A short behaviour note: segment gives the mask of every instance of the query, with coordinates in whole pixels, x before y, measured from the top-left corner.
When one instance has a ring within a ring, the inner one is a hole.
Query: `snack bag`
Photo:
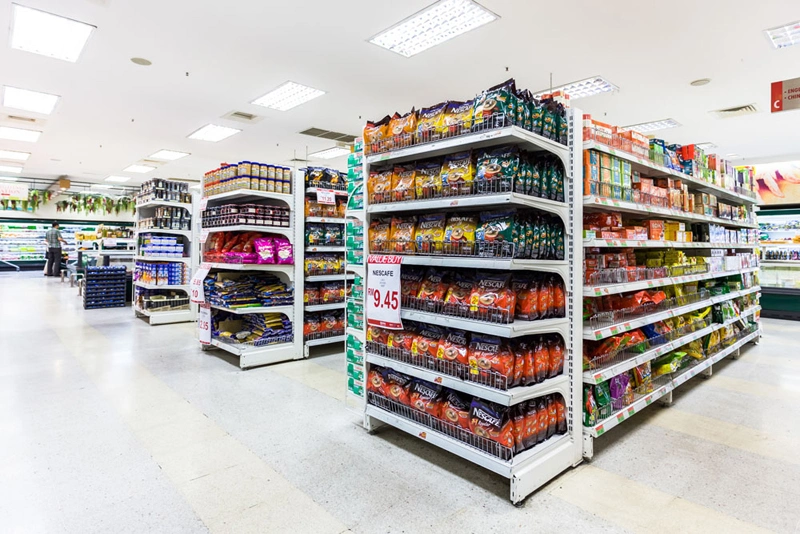
[[[274,239],[264,237],[266,238],[259,238],[254,240],[254,246],[257,257],[256,263],[261,264],[274,264],[276,261],[276,251]]]
[[[514,355],[504,343],[498,337],[480,334],[475,334],[472,337],[469,347],[468,356],[471,374],[489,376],[498,374],[505,378],[509,384],[513,382],[514,362]]]
[[[550,366],[550,358],[548,345],[542,335],[540,336],[534,346],[534,367],[536,383],[541,383],[548,377]]]
[[[470,430],[470,403],[458,393],[452,390],[446,390],[441,407],[441,419],[446,422],[458,426],[463,429]]]
[[[515,314],[515,318],[525,320],[535,320],[539,318],[538,306],[539,302],[538,295],[538,282],[536,278],[521,277],[513,280],[512,285],[512,290],[514,290],[516,295]]]
[[[409,389],[411,378],[390,368],[385,368],[382,375],[384,383],[383,391],[385,397],[406,406],[410,406]]]
[[[553,395],[548,395],[547,398],[548,424],[546,435],[546,440],[556,434],[557,427],[558,423],[558,418],[557,403]]]
[[[461,312],[469,309],[471,295],[474,287],[475,282],[471,274],[459,271],[455,273],[448,288],[444,301],[447,305],[448,312]]]
[[[515,83],[512,78],[485,91],[475,99],[473,123],[473,130],[478,131],[495,128],[500,128],[513,125],[516,114],[517,101]]]
[[[513,257],[513,240],[515,213],[514,209],[501,211],[482,212],[480,215],[480,225],[476,228],[475,239],[478,244],[478,252],[480,256],[507,258]]]
[[[322,331],[320,317],[317,313],[307,314],[304,321],[303,329],[303,333],[304,337],[308,337],[312,335],[316,334]]]
[[[386,139],[386,146],[388,150],[410,146],[413,142],[413,135],[417,128],[417,113],[413,108],[410,112],[402,116],[395,114],[390,120],[388,127],[388,135]]]
[[[393,217],[391,223],[391,235],[390,239],[394,252],[401,253],[413,253],[417,219],[415,215],[408,217]]]
[[[549,424],[549,412],[546,397],[541,397],[536,400],[537,406],[537,444],[545,441],[547,437],[547,432]]]
[[[443,302],[448,286],[444,279],[444,273],[434,268],[428,268],[417,295],[417,299],[424,302],[419,303],[431,309],[437,309],[437,302]]]
[[[368,374],[367,381],[367,388],[368,390],[381,395],[384,395],[384,389],[385,385],[382,374],[384,370],[382,367],[377,366],[373,366],[370,370]]]
[[[388,135],[388,129],[391,118],[389,115],[376,122],[368,121],[363,131],[364,147],[366,153],[382,152],[385,148],[385,140]]]
[[[475,180],[480,193],[498,193],[511,191],[513,183],[519,172],[520,158],[518,149],[514,146],[506,146],[498,148],[485,149],[478,152]]]
[[[441,253],[444,237],[446,225],[446,218],[444,214],[420,215],[416,233],[416,252],[422,254],[428,254]]]
[[[598,416],[598,410],[594,396],[594,388],[590,385],[584,385],[584,398],[583,421],[584,426],[593,426],[597,424]]]
[[[445,253],[475,254],[475,234],[477,226],[477,221],[475,217],[470,215],[453,215],[448,218],[444,237]]]
[[[511,410],[512,428],[514,440],[514,449],[515,453],[523,452],[524,448],[525,422],[527,405],[526,401],[513,406]]]
[[[548,342],[549,362],[549,368],[548,377],[551,378],[557,377],[563,373],[565,348],[563,341],[557,334],[549,338]]]
[[[515,356],[515,374],[517,371],[517,360],[521,358],[522,360],[522,373],[519,385],[532,385],[536,383],[534,353],[534,346],[535,342],[532,340],[519,340],[517,344]]]
[[[415,194],[417,199],[423,199],[438,198],[442,196],[442,160],[418,161],[415,171]]]
[[[437,359],[439,340],[443,337],[444,331],[440,328],[434,325],[422,325],[414,337],[411,346],[411,353],[415,356],[433,359]]]
[[[634,368],[633,373],[634,380],[637,391],[641,394],[651,393],[653,389],[651,366],[651,362],[648,361]]]
[[[442,386],[418,378],[414,378],[411,382],[409,390],[409,400],[411,408],[427,413],[434,417],[439,418],[441,414],[441,398]]]
[[[430,107],[421,109],[418,114],[417,129],[416,137],[418,143],[426,143],[440,139],[444,130],[444,115],[447,104],[443,102]]]
[[[370,252],[389,252],[388,242],[390,239],[392,219],[386,218],[376,218],[371,221],[368,231],[369,246]]]
[[[557,434],[565,434],[567,431],[567,418],[566,414],[567,410],[565,401],[563,397],[564,396],[556,395],[557,421]]]
[[[410,329],[406,330],[393,330],[388,333],[387,346],[390,348],[395,348],[403,351],[410,352],[412,347],[414,337],[417,333],[413,330]]]
[[[538,303],[539,319],[547,319],[553,317],[554,298],[553,293],[552,280],[548,278],[549,279],[542,279],[538,289],[538,295],[539,301]]]
[[[508,413],[508,409],[494,403],[476,398],[471,402],[469,416],[470,416],[469,427],[474,434],[480,437],[489,439],[496,442],[505,447],[514,448],[513,425]]]
[[[368,194],[370,199],[370,203],[382,203],[389,202],[393,199],[391,194],[392,186],[393,168],[380,170],[370,170],[370,174],[367,183]]]
[[[396,165],[393,170],[391,187],[392,193],[392,201],[397,202],[411,200],[415,199],[415,184],[416,180],[415,175],[415,164],[410,164]]]
[[[437,352],[437,358],[444,360],[458,363],[466,367],[469,365],[467,335],[465,331],[460,330],[450,329],[439,342]]]
[[[474,177],[474,172],[470,151],[458,153],[449,155],[445,158],[441,173],[442,188],[444,196],[454,196],[471,194]]]
[[[313,284],[309,284],[304,286],[304,295],[303,293],[304,300],[304,304],[317,304],[320,298],[320,294],[319,287]]]
[[[366,334],[366,340],[369,342],[373,342],[380,345],[387,345],[389,333],[389,331],[385,329],[375,326],[370,325],[367,329]]]
[[[287,238],[280,236],[273,238],[275,249],[276,264],[294,264],[293,246]]]
[[[523,385],[525,360],[525,354],[526,348],[521,340],[511,340],[511,349],[514,356],[514,365],[512,382],[509,386],[518,386]]]
[[[408,297],[417,298],[424,274],[421,270],[410,267],[405,268],[401,268],[401,298],[405,303]]]
[[[566,307],[566,297],[563,282],[557,275],[551,275],[553,302],[553,317],[565,317]]]
[[[523,445],[525,449],[527,449],[536,445],[538,433],[538,426],[539,422],[538,417],[538,411],[537,400],[531,400],[526,403],[525,410],[525,422],[523,438]]]
[[[479,274],[470,296],[469,303],[469,311],[484,320],[510,322],[513,318],[516,302],[516,295],[510,288],[510,274],[496,273]]]
[[[444,124],[443,137],[450,137],[470,133],[472,125],[474,101],[470,100],[465,102],[450,101],[447,104],[444,116]]]

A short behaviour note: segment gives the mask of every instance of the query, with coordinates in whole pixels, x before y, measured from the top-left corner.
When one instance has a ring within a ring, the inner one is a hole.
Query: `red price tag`
[[[208,201],[208,198],[206,197],[202,197],[199,203],[199,209],[201,212],[206,210]]]
[[[201,263],[191,280],[190,285],[190,301],[196,303],[205,303],[204,294],[204,281],[210,270],[210,264],[206,263]]]
[[[198,319],[197,323],[198,337],[201,344],[211,344],[211,320],[210,305],[204,303],[200,305]]]
[[[401,284],[400,277],[402,256],[369,255],[368,260],[367,287],[366,304],[367,324],[390,329],[402,329],[400,295],[401,297]]]
[[[317,188],[317,202],[320,204],[335,205],[335,191],[331,189],[321,189]]]

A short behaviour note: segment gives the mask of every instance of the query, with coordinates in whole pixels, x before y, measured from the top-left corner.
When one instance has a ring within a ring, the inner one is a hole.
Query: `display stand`
[[[292,325],[293,334],[267,343],[257,342],[238,342],[218,336],[219,331],[212,332],[210,344],[203,347],[221,349],[239,358],[239,366],[243,369],[303,358],[303,333],[302,328],[303,306],[303,226],[299,217],[302,212],[302,201],[298,205],[296,196],[303,198],[302,192],[297,193],[298,176],[292,171],[291,187],[292,193],[282,193],[250,189],[246,187],[221,192],[208,196],[204,196],[200,202],[201,230],[197,242],[204,260],[208,259],[209,245],[214,235],[223,232],[261,232],[285,236],[293,246],[294,264],[272,264],[204,262],[199,266],[213,273],[231,273],[234,277],[241,273],[271,273],[293,288],[293,302],[289,305],[240,309],[236,310],[220,306],[211,306],[211,315],[222,312],[230,313],[239,318],[254,314],[279,314],[288,318]],[[241,206],[246,204],[264,208],[277,207],[289,209],[288,227],[274,224],[244,224],[245,218],[236,218],[237,223],[225,226],[207,224],[207,217],[219,207],[225,205]],[[237,319],[219,322],[224,326],[237,327]]]
[[[651,365],[659,359],[709,335],[723,335],[731,325],[737,325],[737,332],[701,356],[686,357],[689,364],[652,378],[652,385],[634,388],[630,396],[625,395],[597,409],[597,419],[590,418],[583,428],[583,456],[592,459],[595,440],[658,400],[667,405],[671,404],[673,390],[696,375],[711,376],[713,365],[729,355],[738,356],[742,345],[760,340],[758,264],[752,253],[756,247],[754,206],[756,202],[755,194],[743,187],[728,188],[659,165],[625,151],[594,141],[587,141],[583,148],[616,158],[643,177],[678,179],[690,194],[711,194],[728,205],[747,207],[747,216],[743,218],[724,218],[714,213],[697,213],[668,207],[667,200],[613,181],[606,183],[594,181],[592,172],[585,173],[583,207],[586,212],[617,212],[631,220],[660,219],[667,221],[685,221],[687,231],[695,223],[718,225],[726,230],[701,242],[695,234],[690,242],[655,239],[602,239],[597,235],[589,235],[583,242],[584,253],[596,248],[600,253],[622,253],[628,249],[637,252],[674,250],[724,260],[720,269],[710,270],[709,265],[642,268],[642,279],[635,281],[599,280],[602,276],[591,275],[582,290],[585,300],[658,289],[691,282],[714,281],[726,286],[715,294],[706,289],[646,305],[595,313],[585,321],[582,334],[586,342],[599,342],[660,322],[734,301],[745,305],[736,316],[716,321],[712,315],[632,346],[627,346],[600,357],[588,356],[582,375],[584,389],[592,392],[592,399],[583,398],[586,405],[594,405],[596,388],[620,375]],[[727,291],[729,285],[739,288]]]
[[[494,182],[475,182],[469,190],[441,198],[427,198],[398,202],[372,203],[366,187],[363,192],[365,208],[364,233],[366,243],[369,223],[377,217],[388,215],[421,215],[446,212],[472,213],[505,208],[528,210],[536,216],[556,216],[564,225],[564,260],[542,260],[519,259],[515,254],[495,257],[480,242],[472,252],[412,253],[402,252],[402,265],[440,266],[463,272],[477,268],[478,273],[494,271],[556,273],[563,281],[566,291],[566,317],[528,321],[515,320],[494,322],[450,314],[412,309],[403,301],[401,319],[502,337],[505,343],[532,334],[559,334],[566,345],[563,373],[533,385],[512,386],[504,379],[478,372],[477,368],[455,372],[441,360],[426,360],[370,341],[362,329],[348,326],[348,336],[365,345],[366,373],[376,366],[389,367],[401,373],[514,409],[523,401],[541,400],[552,394],[562,397],[566,404],[566,431],[522,451],[515,452],[493,441],[369,391],[364,413],[364,427],[372,432],[385,425],[392,426],[509,479],[511,501],[517,503],[558,474],[581,461],[581,436],[579,387],[581,344],[580,223],[582,215],[579,197],[581,189],[573,178],[582,176],[580,142],[566,146],[513,125],[474,132],[416,145],[396,144],[407,148],[365,156],[362,175],[367,178],[373,165],[396,164],[473,150],[511,145],[538,155],[548,154],[556,156],[564,166],[564,203],[513,191],[509,182],[496,188]],[[575,117],[581,117],[580,111],[568,111],[570,139],[575,137]],[[368,243],[370,254],[386,255],[376,243]],[[373,269],[369,266],[363,272],[368,293]],[[361,218],[359,211],[348,212],[348,218]],[[372,318],[367,310],[366,322]]]
[[[193,236],[191,222],[194,203],[168,199],[175,197],[164,194],[164,189],[158,188],[159,192],[142,192],[137,196],[136,215],[136,247],[133,257],[135,262],[134,275],[134,311],[137,317],[145,319],[151,326],[193,321],[196,315],[196,306],[189,301],[188,282],[196,262],[192,244]],[[163,269],[170,264],[182,264],[184,275],[181,283],[169,284],[165,281],[146,280],[143,272]],[[193,195],[184,191],[182,200],[193,199]],[[163,180],[155,180],[160,183],[170,185],[174,183]],[[187,183],[179,183],[182,188]],[[169,214],[169,218],[160,215]]]
[[[763,317],[790,320],[800,320],[800,257],[800,209],[781,209],[761,207],[758,213],[760,236],[759,244],[762,272],[761,276]]]

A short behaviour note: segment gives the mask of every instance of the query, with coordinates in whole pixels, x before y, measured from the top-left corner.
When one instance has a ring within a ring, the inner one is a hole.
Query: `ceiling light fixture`
[[[726,154],[727,159],[728,158],[732,158],[732,159],[736,158],[740,158],[740,156],[738,154],[734,153],[729,153],[731,154]]]
[[[144,58],[134,57],[129,60],[135,64],[142,66],[148,66],[152,65],[152,62]]]
[[[18,161],[27,161],[31,154],[26,152],[15,151],[7,150],[0,150],[0,159]]]
[[[153,166],[135,164],[123,169],[123,172],[141,173],[142,174],[150,172],[157,168]]]
[[[690,83],[691,86],[697,87],[706,85],[710,83],[712,79],[706,78],[701,78],[703,79],[698,79],[691,82]]]
[[[500,17],[472,0],[441,0],[424,9],[370,38],[369,42],[406,57],[410,57],[474,29],[494,21]]]
[[[190,155],[190,153],[186,153],[177,151],[167,150],[161,150],[147,157],[150,159],[163,160],[170,161],[174,161]]]
[[[695,146],[703,150],[703,151],[707,151],[718,148],[718,146],[713,143],[709,142],[705,142],[701,143],[695,143]]]
[[[60,97],[56,95],[34,91],[8,86],[4,86],[3,106],[48,115],[52,113]]]
[[[251,102],[251,104],[257,105],[282,111],[286,111],[316,98],[325,94],[325,91],[320,90],[299,84],[291,81],[288,81],[283,84],[272,91],[257,99]]]
[[[242,130],[212,124],[208,124],[188,136],[189,139],[199,140],[213,142],[218,142],[241,132]]]
[[[14,166],[12,166],[0,165],[0,172],[8,172],[18,174],[22,172],[22,167]]]
[[[568,95],[570,99],[574,99],[592,96],[603,93],[619,90],[619,87],[610,82],[600,75],[563,85],[556,86],[551,89],[538,92],[534,96],[538,98],[545,94],[561,91]]]
[[[623,130],[633,130],[643,134],[655,131],[673,128],[683,126],[673,119],[664,119],[661,120],[637,124],[624,127]]]
[[[105,181],[110,182],[121,183],[129,181],[131,179],[130,177],[116,176],[109,176],[105,178]]]
[[[800,21],[796,21],[785,25],[764,30],[764,32],[774,47],[777,49],[785,48],[793,45],[800,44]]]
[[[5,176],[0,176],[0,180],[4,181],[13,182],[17,181],[18,179],[17,177]]]
[[[40,131],[22,129],[4,126],[0,126],[0,139],[28,142],[37,142],[42,132]]]
[[[88,24],[17,4],[13,4],[13,18],[11,36],[11,44],[12,48],[71,62],[76,62],[95,27]]]
[[[92,184],[91,186],[92,188],[105,189],[112,189],[116,186],[105,184]]]
[[[338,157],[347,155],[351,153],[350,147],[341,147],[337,146],[320,151],[308,154],[308,158],[323,159],[330,159]]]

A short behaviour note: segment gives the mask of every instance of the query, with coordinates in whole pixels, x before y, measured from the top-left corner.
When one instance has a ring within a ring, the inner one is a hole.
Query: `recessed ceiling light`
[[[562,91],[568,95],[570,99],[574,99],[591,96],[620,89],[618,87],[601,76],[595,76],[589,78],[563,85],[557,86],[550,89],[538,92],[534,96],[538,98],[543,95],[558,91]]]
[[[165,150],[161,150],[147,157],[153,159],[171,161],[177,160],[190,155],[190,153],[186,153],[177,151]]]
[[[10,166],[0,165],[0,172],[7,172],[14,173],[18,174],[22,172],[22,167],[14,166]]]
[[[140,174],[151,172],[157,168],[153,166],[143,165],[139,165],[135,164],[123,169],[123,172],[142,173]]]
[[[214,142],[218,142],[241,132],[243,130],[211,124],[207,124],[187,137],[191,139]]]
[[[121,183],[126,182],[130,180],[130,177],[116,176],[108,176],[105,180],[105,181],[110,182]]]
[[[770,41],[776,49],[785,48],[793,45],[800,44],[800,21],[796,21],[785,25],[772,28],[765,30],[764,31]]]
[[[18,178],[17,177],[5,176],[0,176],[0,180],[5,181],[13,182],[18,180]]]
[[[143,66],[148,66],[152,65],[152,62],[144,58],[135,57],[130,59],[131,61],[132,62],[138,65]]]
[[[325,91],[320,90],[299,84],[291,81],[287,81],[279,87],[250,103],[253,104],[278,110],[285,111],[321,96],[325,94]]]
[[[91,25],[49,13],[12,3],[13,9],[13,19],[11,37],[11,48],[43,55],[57,59],[73,62],[77,61],[86,43],[95,27]]]
[[[37,142],[42,132],[40,131],[22,129],[4,126],[0,126],[0,139],[29,142]]]
[[[345,147],[337,147],[339,146],[308,154],[308,157],[312,158],[321,159],[330,159],[350,154],[351,150]]]
[[[726,154],[726,157],[729,158],[739,158],[740,156],[738,154],[734,153],[729,153],[731,154]]]
[[[718,148],[718,146],[713,143],[709,142],[705,142],[701,143],[695,143],[695,146],[703,150],[704,151],[706,151]]]
[[[638,124],[624,127],[623,130],[633,130],[643,134],[650,132],[655,131],[678,127],[683,125],[672,119],[661,120]]]
[[[56,95],[28,90],[9,86],[4,86],[3,106],[48,115],[52,112],[60,97]]]
[[[92,184],[91,186],[92,188],[103,189],[111,189],[115,187],[116,186],[105,184]]]
[[[500,17],[471,0],[441,0],[437,2],[369,39],[370,42],[406,57],[412,56],[462,34],[494,21]]]
[[[29,158],[31,154],[26,152],[15,151],[7,150],[0,150],[0,159],[19,161],[25,161]]]
[[[710,83],[712,79],[706,78],[701,78],[703,79],[698,79],[691,82],[690,83],[691,86],[697,87],[706,85]]]

